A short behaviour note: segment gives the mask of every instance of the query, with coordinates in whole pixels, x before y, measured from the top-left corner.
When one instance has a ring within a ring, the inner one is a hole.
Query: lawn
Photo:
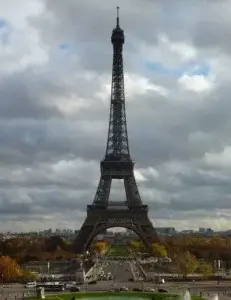
[[[107,254],[107,255],[112,256],[128,256],[128,252],[127,247],[122,245],[123,246],[119,245],[114,245],[112,246],[111,246]]]
[[[179,295],[173,294],[164,293],[146,292],[79,292],[77,293],[59,294],[50,296],[48,295],[47,294],[45,299],[52,300],[69,300],[74,296],[78,299],[95,298],[93,297],[100,299],[100,300],[106,297],[106,299],[110,299],[113,297],[124,299],[127,298],[133,299],[134,298],[145,298],[155,300],[163,300],[167,298],[176,299],[180,296]],[[192,295],[192,300],[202,300],[202,298],[200,297],[193,297]],[[38,298],[32,297],[26,298],[28,299],[36,299]]]

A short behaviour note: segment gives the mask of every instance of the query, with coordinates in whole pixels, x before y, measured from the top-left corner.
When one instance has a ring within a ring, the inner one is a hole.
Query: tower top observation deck
[[[119,7],[117,7],[117,12],[116,25],[117,26],[113,29],[111,39],[112,44],[121,44],[121,43],[123,44],[125,40],[124,33],[124,31],[120,28],[119,19]]]

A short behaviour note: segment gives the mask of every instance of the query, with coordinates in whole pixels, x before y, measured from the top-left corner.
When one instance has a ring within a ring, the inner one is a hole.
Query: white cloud
[[[205,153],[204,159],[206,163],[210,166],[218,168],[230,168],[231,166],[231,146],[227,146],[220,152],[209,152]]]
[[[125,88],[125,96],[127,101],[132,101],[133,97],[141,95],[141,96],[146,94],[149,92],[154,92],[158,94],[163,96],[167,96],[168,94],[168,90],[164,87],[156,84],[152,82],[149,78],[132,73],[130,73],[126,72],[124,76]],[[111,87],[111,75],[107,76],[102,76],[99,78],[99,90],[96,92],[96,96],[104,102],[108,103],[109,99],[110,99]]]
[[[147,180],[147,178],[138,170],[134,170],[134,174],[137,181],[138,182],[142,182]]]
[[[186,74],[183,74],[178,80],[180,87],[186,90],[198,93],[209,91],[213,88],[213,84],[208,78],[203,75],[194,75],[190,76]]]
[[[168,91],[165,87],[154,84],[150,79],[145,77],[134,74],[125,73],[125,82],[126,94],[128,95],[128,99],[132,99],[134,95],[145,95],[146,93],[154,91],[156,93],[163,96],[167,96],[168,95]]]
[[[8,33],[7,42],[0,46],[0,61],[1,67],[0,76],[15,72],[20,71],[30,66],[42,65],[48,63],[48,48],[40,42],[40,36],[39,32],[28,23],[28,17],[36,16],[42,13],[43,9],[42,3],[38,1],[32,1],[23,0],[19,7],[17,7],[17,13],[15,13],[15,3],[11,0],[2,6],[0,3],[1,11],[1,16],[4,20],[8,29]]]
[[[150,167],[143,169],[139,169],[134,172],[141,174],[139,175],[141,176],[146,180],[142,180],[144,181],[147,180],[147,176],[148,177],[152,179],[154,179],[158,178],[159,175],[157,170],[152,167]]]
[[[28,25],[28,17],[39,15],[43,12],[44,7],[42,1],[36,0],[31,1],[29,0],[21,0],[20,5],[16,6],[14,0],[9,0],[6,2],[3,0],[0,1],[1,13],[1,18],[3,18],[7,20],[15,27],[19,29],[27,29]]]
[[[185,64],[193,62],[195,63],[199,59],[198,55],[197,50],[193,45],[191,45],[189,41],[179,41],[179,42],[172,40],[165,34],[160,34],[156,37],[157,39],[157,43],[153,43],[142,42],[138,45],[139,53],[135,59],[141,59],[146,62],[151,63],[158,63],[170,69],[182,67]]]
[[[162,44],[165,49],[177,55],[179,60],[185,62],[195,59],[196,59],[197,55],[197,49],[192,45],[190,45],[188,41],[172,42],[169,39],[166,35],[160,35],[159,38],[160,43]]]

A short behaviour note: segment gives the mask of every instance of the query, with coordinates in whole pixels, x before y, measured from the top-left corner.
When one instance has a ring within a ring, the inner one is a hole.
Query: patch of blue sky
[[[190,75],[202,75],[206,76],[210,73],[211,69],[209,65],[205,63],[201,63],[203,64],[199,64],[191,71]]]
[[[208,64],[203,62],[192,62],[184,64],[174,67],[170,67],[158,62],[149,62],[145,64],[147,69],[148,70],[154,73],[156,73],[162,75],[167,75],[179,77],[183,75],[183,74],[194,75],[203,75],[205,76],[209,74],[210,70],[210,68]]]
[[[8,43],[9,42],[9,38],[12,31],[12,29],[10,25],[7,20],[4,20],[6,19],[0,17],[0,43],[4,45]]]
[[[71,44],[69,43],[62,43],[59,45],[59,49],[64,50],[69,50],[71,48]]]
[[[66,57],[66,55],[74,55],[76,51],[76,49],[75,45],[69,42],[63,42],[58,45],[58,51],[57,49],[56,47],[55,53],[57,50],[58,52],[56,53],[59,55]]]
[[[4,19],[0,17],[0,28],[7,26],[7,21]]]

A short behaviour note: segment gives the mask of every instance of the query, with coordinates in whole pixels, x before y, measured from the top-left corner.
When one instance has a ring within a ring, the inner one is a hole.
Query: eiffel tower
[[[108,228],[115,227],[122,227],[133,230],[141,239],[146,248],[150,250],[152,241],[157,239],[156,231],[148,217],[148,206],[142,204],[141,198],[139,193],[134,175],[134,164],[130,156],[127,130],[124,89],[123,57],[124,31],[120,28],[119,19],[119,9],[117,6],[117,21],[116,28],[112,31],[111,42],[113,46],[113,61],[112,78],[111,95],[110,114],[108,136],[105,157],[100,163],[101,171],[101,176],[92,206],[87,204],[87,216],[78,234],[74,243],[74,248],[77,253],[81,253],[87,250],[93,239],[96,235]],[[124,182],[126,197],[126,202],[109,202],[109,197],[112,179],[122,179]]]

